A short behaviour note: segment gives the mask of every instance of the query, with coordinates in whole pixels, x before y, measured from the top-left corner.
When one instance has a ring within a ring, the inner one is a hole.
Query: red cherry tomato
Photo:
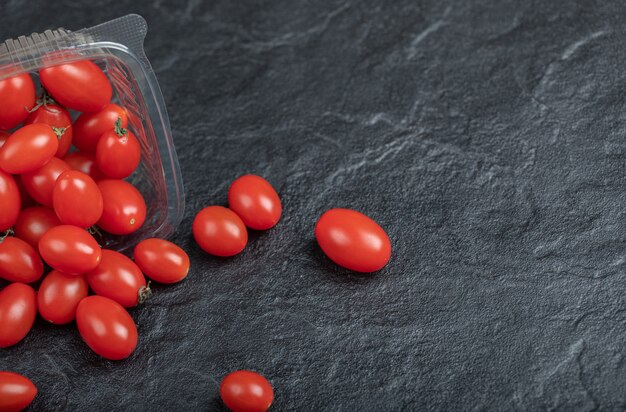
[[[21,239],[14,237],[7,237],[0,241],[0,277],[12,282],[32,283],[40,279],[44,269],[42,260],[36,250],[30,245]]]
[[[113,300],[100,296],[89,296],[79,303],[76,316],[77,325],[82,338],[93,351],[104,358],[112,360],[119,360],[127,358],[135,349],[138,339],[136,327],[133,320],[124,308]]]
[[[146,205],[142,195],[132,184],[122,180],[107,180],[98,181],[98,186],[102,194],[104,207],[102,216],[96,225],[109,233],[117,235],[124,235],[132,233],[139,229],[143,224],[146,218]]]
[[[26,119],[28,115],[28,110],[34,107],[36,101],[35,86],[32,79],[29,74],[24,73],[4,80],[0,80],[0,129],[7,130],[15,127]]]
[[[139,267],[131,260],[123,254],[110,250],[103,250],[100,264],[93,270],[87,273],[86,277],[90,287],[98,295],[103,296],[113,300],[127,308],[135,306],[139,303],[143,303],[150,294],[150,290],[146,285],[146,281]]]
[[[248,234],[245,226],[242,220],[232,211],[224,207],[218,206],[210,206],[200,211],[195,217],[192,228],[194,237],[199,246],[206,252],[213,255],[224,257],[232,256],[241,252],[246,246],[248,239]]]
[[[8,173],[17,174],[26,173],[37,169],[45,165],[54,155],[58,148],[58,139],[52,128],[48,125],[44,124],[33,124],[24,126],[12,134],[0,149],[0,168]]]
[[[53,270],[45,277],[40,286],[37,295],[38,309],[41,316],[46,320],[54,324],[66,324],[74,320],[76,316],[76,312],[79,302],[84,298],[88,296],[89,288],[88,284],[84,276],[78,276],[65,274],[59,271]]]
[[[242,220],[246,226],[252,229],[261,230],[269,229],[276,225],[281,217],[282,209],[280,198],[270,183],[261,177],[254,175],[244,175],[234,181],[229,188],[228,195],[229,206]]]
[[[99,188],[93,179],[80,171],[67,170],[58,178],[53,191],[53,206],[56,214],[62,223],[76,226],[86,228],[93,225],[101,218],[103,209],[103,200]]]
[[[125,129],[128,125],[128,116],[125,109],[115,104],[107,104],[101,111],[94,113],[82,113],[76,120],[74,126],[74,144],[81,152],[92,153],[96,151],[96,147],[100,138],[104,133],[114,129],[117,120],[121,118],[121,127]]]
[[[36,292],[31,287],[22,283],[12,283],[4,288],[0,293],[0,348],[4,348],[15,345],[23,339],[30,331],[34,322],[37,312]]]
[[[36,249],[38,248],[39,240],[47,231],[56,226],[61,225],[60,221],[52,209],[45,207],[33,207],[22,210],[14,227],[14,236],[23,240]]]
[[[225,405],[233,412],[264,412],[269,409],[274,399],[274,393],[271,383],[261,375],[255,372],[244,370],[240,370],[231,373],[224,377],[220,385],[220,395]]]
[[[21,175],[21,181],[27,193],[36,201],[42,205],[52,208],[53,202],[53,191],[57,180],[63,172],[70,170],[70,166],[65,162],[59,158],[53,157],[50,161],[40,168],[30,172]]]
[[[48,230],[41,238],[39,244],[39,249],[41,256],[48,265],[55,269],[65,273],[78,275],[86,273],[97,267],[101,259],[101,248],[93,237],[85,230],[75,226],[65,225],[60,225]]]
[[[33,401],[37,394],[37,389],[33,383],[28,378],[13,372],[0,371],[0,411],[7,412],[17,412],[27,408]]]
[[[135,262],[146,276],[155,281],[168,284],[179,282],[187,276],[190,266],[190,261],[188,256],[185,251],[173,243],[162,239],[150,238],[142,241],[134,248],[134,256]]]
[[[61,158],[65,156],[69,149],[72,143],[73,132],[72,127],[72,121],[69,112],[65,109],[55,104],[45,104],[47,105],[42,105],[28,116],[24,123],[25,125],[39,123],[46,124],[52,127],[59,140],[58,148],[55,156]]]
[[[46,68],[40,70],[40,80],[43,86],[56,102],[60,103],[62,106],[82,112],[97,112],[101,110],[110,102],[112,95],[112,88],[108,78],[98,66],[89,60],[84,60],[75,62],[63,64]]]
[[[375,222],[365,215],[354,210],[337,208],[330,210],[323,214],[317,223],[315,230],[315,236],[320,246],[326,255],[337,264],[353,271],[367,273],[379,270],[385,266],[390,259],[391,251],[391,243],[385,231]]]
[[[0,148],[2,147],[10,135],[11,134],[5,131],[1,131],[0,129]]]
[[[5,231],[14,225],[19,215],[21,208],[21,199],[19,190],[15,180],[12,175],[0,171],[0,231]]]
[[[75,152],[67,155],[63,159],[73,170],[77,170],[89,175],[94,181],[98,181],[105,178],[104,174],[100,171],[96,164],[94,155],[79,152]]]
[[[127,177],[133,173],[140,163],[141,153],[141,149],[138,141],[132,132],[125,128],[121,127],[121,118],[116,123],[115,129],[104,133],[99,140],[96,149],[96,162],[100,170],[106,175],[111,178],[120,179]]]

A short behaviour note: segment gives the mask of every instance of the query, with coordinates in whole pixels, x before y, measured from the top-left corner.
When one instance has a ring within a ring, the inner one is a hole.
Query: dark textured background
[[[622,1],[291,1],[93,1],[87,6],[68,1],[11,1],[1,5],[0,37],[6,38],[60,26],[77,29],[131,12],[141,13],[150,23],[146,46],[168,105],[188,198],[186,216],[174,240],[192,255],[190,278],[175,287],[159,287],[149,304],[133,311],[140,333],[139,348],[129,360],[118,363],[103,361],[85,347],[74,327],[54,327],[40,323],[21,344],[0,352],[0,368],[26,373],[41,389],[34,410],[220,410],[217,382],[229,371],[246,367],[264,373],[276,388],[275,410],[623,410],[626,406],[626,284],[625,165],[626,7]],[[244,253],[230,261],[206,256],[196,247],[190,235],[191,218],[205,205],[225,203],[228,183],[245,172],[261,174],[276,186],[284,203],[284,218],[274,230],[254,235]],[[395,249],[390,265],[371,278],[352,275],[330,263],[314,244],[314,221],[329,207],[350,207],[368,214],[388,230]]]

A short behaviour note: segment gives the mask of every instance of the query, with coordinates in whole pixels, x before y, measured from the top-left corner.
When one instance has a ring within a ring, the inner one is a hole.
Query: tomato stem
[[[128,129],[122,127],[122,120],[119,116],[115,123],[114,131],[119,137],[123,137],[128,133]]]
[[[144,304],[148,298],[149,299],[152,295],[152,291],[150,287],[151,282],[149,280],[147,284],[147,285],[140,288],[138,292],[138,304]]]
[[[3,232],[0,232],[0,243],[2,243],[6,238],[14,235],[14,231],[13,228],[10,228]]]
[[[52,127],[53,132],[55,133],[59,141],[61,139],[65,133],[68,127]]]
[[[36,105],[31,109],[28,109],[26,106],[25,109],[28,113],[32,113],[37,110],[41,107],[43,106],[47,108],[48,105],[55,105],[57,104],[55,100],[49,95],[46,89],[42,87],[42,92],[41,96],[37,99]]]

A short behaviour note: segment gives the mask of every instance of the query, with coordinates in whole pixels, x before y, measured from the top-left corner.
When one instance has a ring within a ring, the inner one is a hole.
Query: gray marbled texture
[[[193,264],[188,280],[176,286],[158,287],[148,304],[132,311],[140,332],[139,348],[131,358],[119,364],[101,360],[83,345],[74,326],[54,327],[39,321],[23,343],[0,352],[0,368],[26,373],[41,389],[32,410],[222,410],[217,383],[231,370],[246,368],[263,372],[277,389],[274,410],[624,410],[626,406],[626,260],[625,171],[626,5],[620,1],[269,1],[94,1],[84,5],[71,1],[11,1],[3,2],[0,35],[6,38],[59,26],[76,29],[132,12],[142,13],[150,25],[146,46],[167,102],[182,169],[188,203],[184,220],[173,240],[188,250]],[[191,219],[205,205],[225,203],[228,184],[242,173],[259,173],[275,185],[284,203],[284,217],[274,230],[252,234],[249,247],[235,259],[218,259],[202,254],[190,235]],[[387,230],[395,247],[390,265],[374,276],[356,276],[331,264],[314,243],[314,221],[330,207],[350,207],[370,215]]]

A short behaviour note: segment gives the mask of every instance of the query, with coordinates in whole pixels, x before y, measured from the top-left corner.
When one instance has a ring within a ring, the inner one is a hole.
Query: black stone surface
[[[0,35],[5,38],[61,26],[77,29],[132,12],[141,13],[150,23],[146,46],[167,102],[180,159],[188,202],[184,221],[174,239],[190,253],[193,268],[185,283],[159,288],[150,303],[133,311],[141,339],[135,355],[123,362],[105,362],[86,348],[73,326],[55,327],[39,322],[22,344],[0,351],[0,368],[25,373],[41,390],[32,410],[222,410],[217,384],[226,373],[241,368],[257,370],[269,378],[276,390],[275,410],[623,410],[626,406],[626,281],[625,168],[626,6],[620,1],[249,1],[89,1],[3,1]],[[284,218],[273,231],[253,234],[248,248],[235,259],[218,259],[203,254],[191,239],[190,228],[194,214],[205,205],[225,203],[228,184],[241,173],[260,173],[276,186],[284,203]],[[356,276],[331,264],[317,248],[312,231],[317,218],[330,207],[350,207],[366,213],[387,229],[395,248],[390,264],[375,276]]]

